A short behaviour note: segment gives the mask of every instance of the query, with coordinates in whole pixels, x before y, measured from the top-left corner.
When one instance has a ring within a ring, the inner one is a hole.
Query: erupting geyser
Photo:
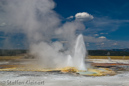
[[[83,39],[83,35],[79,35],[76,40],[76,42],[74,48],[74,54],[72,58],[69,54],[68,57],[68,66],[72,66],[78,68],[76,69],[85,71],[86,70],[85,61],[86,49],[85,44]]]
[[[82,34],[81,36],[80,34],[77,38],[75,46],[75,49],[73,61],[76,63],[74,64],[75,66],[76,67],[80,70],[86,70],[85,65],[85,59],[86,49],[85,44],[83,38]]]

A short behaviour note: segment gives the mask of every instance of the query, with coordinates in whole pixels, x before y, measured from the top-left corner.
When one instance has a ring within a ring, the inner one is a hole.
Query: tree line
[[[87,53],[88,51],[88,55],[95,56],[129,56],[129,52],[125,51],[119,51],[105,50],[88,50]],[[0,56],[13,56],[25,54],[29,51],[27,50],[23,50],[17,49],[13,50],[1,49],[0,50]]]
[[[95,56],[129,56],[129,52],[125,51],[120,51],[106,50],[88,50],[88,55]]]
[[[14,50],[1,49],[0,50],[0,56],[14,56],[23,54],[27,53],[27,50],[22,50],[18,49]]]

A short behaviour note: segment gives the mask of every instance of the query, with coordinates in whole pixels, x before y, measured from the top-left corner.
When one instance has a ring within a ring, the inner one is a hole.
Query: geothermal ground
[[[17,72],[13,72],[10,71],[6,72],[0,72],[0,86],[129,86],[129,72],[123,72],[122,74],[118,74],[114,76],[109,76],[93,77],[89,77],[77,75],[67,74],[61,74],[57,72],[19,72],[21,71]]]
[[[43,72],[25,71],[0,71],[0,86],[129,86],[129,70],[128,63],[129,65],[129,60],[116,60],[98,59],[89,59],[85,61],[91,63],[92,66],[93,64],[92,68],[98,68],[97,65],[104,67],[100,64],[112,64],[104,66],[114,70],[116,73],[116,75],[110,76],[84,76],[77,74],[69,73],[53,72]],[[6,65],[19,64],[21,63],[26,65],[29,60],[18,59],[14,61],[4,61],[0,62],[1,70],[2,68],[1,64],[2,65]],[[114,66],[115,63],[123,64],[125,65],[116,65]]]

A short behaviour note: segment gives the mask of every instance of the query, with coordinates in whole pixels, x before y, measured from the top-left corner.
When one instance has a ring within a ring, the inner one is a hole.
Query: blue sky
[[[129,0],[54,0],[56,3],[56,7],[54,10],[62,16],[63,16],[64,19],[70,16],[74,16],[76,13],[81,12],[86,12],[94,16],[94,19],[92,21],[86,22],[85,21],[86,30],[84,31],[82,31],[84,35],[91,37],[95,37],[93,38],[96,39],[102,36],[104,36],[106,39],[106,41],[102,41],[101,43],[107,45],[101,45],[97,47],[97,45],[94,45],[94,42],[91,42],[91,46],[89,46],[87,47],[91,49],[98,48],[128,48],[129,44],[128,45],[129,37],[129,10],[128,12],[129,6]],[[104,43],[108,41],[107,40],[111,41],[109,42],[111,43]],[[85,42],[90,42],[89,40],[85,40]],[[101,46],[105,46],[105,47],[103,47]],[[106,47],[106,46],[110,46],[108,47]],[[92,46],[94,47],[91,47]]]
[[[55,9],[55,11],[59,13],[59,14],[65,18],[70,17],[68,16],[74,15],[79,12],[87,12],[92,15],[93,15],[95,19],[93,21],[100,23],[98,22],[104,22],[108,23],[108,24],[104,25],[106,26],[105,28],[102,24],[102,26],[94,27],[96,26],[89,26],[86,24],[87,27],[99,28],[103,29],[102,33],[106,33],[109,32],[109,36],[108,38],[115,40],[129,40],[129,33],[128,35],[129,29],[129,10],[128,12],[129,6],[129,1],[127,0],[53,0],[55,1],[57,5]],[[109,24],[110,22],[111,22],[113,23]]]
[[[84,38],[87,49],[112,49],[125,48],[129,48],[129,10],[128,12],[129,6],[129,0],[54,0],[54,1],[56,5],[54,9],[53,9],[59,16],[62,21],[62,23],[64,23],[68,21],[72,21],[76,19],[76,14],[79,13],[85,12],[93,16],[93,19],[83,22],[86,28],[84,30],[80,30],[76,32],[78,33],[82,33],[84,36]],[[7,23],[5,22],[7,18],[3,15],[5,15],[5,13],[3,9],[9,9],[1,5],[4,4],[4,0],[1,0],[0,3],[0,48],[11,48],[15,47],[20,48],[26,48],[28,42],[25,42],[27,36],[20,31],[14,31],[12,34],[13,27],[8,27],[10,26],[5,24]],[[72,18],[69,17],[72,16]],[[15,27],[15,28],[19,28],[17,27]],[[5,0],[7,1],[9,0]]]

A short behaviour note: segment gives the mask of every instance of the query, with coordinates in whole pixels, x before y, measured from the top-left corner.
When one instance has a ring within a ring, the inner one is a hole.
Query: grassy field
[[[129,60],[129,56],[109,56],[111,59],[124,59],[122,60],[126,59],[124,60]],[[89,59],[108,59],[108,56],[92,56],[88,56]]]
[[[0,61],[4,61],[13,60],[20,59],[24,56],[0,56]]]
[[[4,61],[13,60],[22,59],[24,57],[22,56],[0,56],[0,61]],[[129,56],[108,56],[112,59],[116,59],[129,60]],[[89,59],[108,59],[108,57],[106,56],[88,56]]]

